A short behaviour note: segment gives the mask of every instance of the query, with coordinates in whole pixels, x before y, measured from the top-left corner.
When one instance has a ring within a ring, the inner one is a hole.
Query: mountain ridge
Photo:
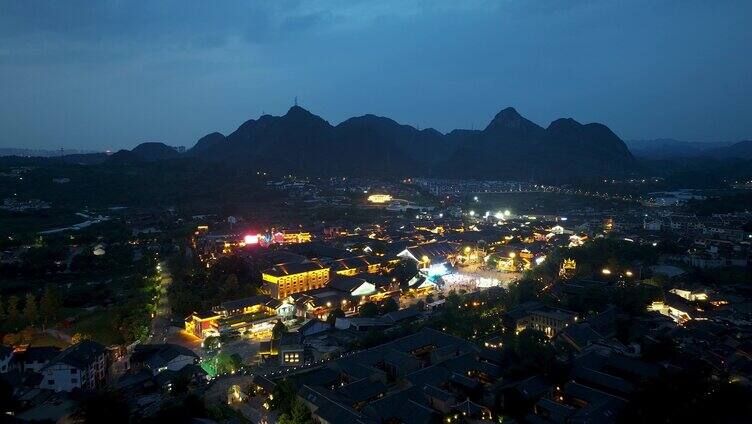
[[[203,160],[224,162],[230,164],[254,163],[288,172],[316,175],[414,175],[483,178],[530,178],[540,175],[560,176],[619,175],[634,172],[639,166],[622,140],[606,126],[598,123],[582,124],[571,118],[561,118],[553,121],[545,128],[527,119],[512,107],[504,108],[492,118],[483,130],[456,129],[444,134],[432,128],[418,129],[386,117],[370,114],[349,118],[335,125],[299,106],[293,106],[282,116],[265,115],[243,122],[237,129],[226,136],[216,132],[203,136],[184,154]]]

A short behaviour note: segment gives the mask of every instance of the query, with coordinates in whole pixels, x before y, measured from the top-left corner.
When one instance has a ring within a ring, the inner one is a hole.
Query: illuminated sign
[[[254,245],[259,243],[259,235],[250,235],[250,234],[244,236],[244,242],[246,245],[253,244],[255,244]]]

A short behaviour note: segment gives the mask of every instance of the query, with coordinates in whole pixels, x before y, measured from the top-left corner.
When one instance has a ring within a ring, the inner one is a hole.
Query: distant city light
[[[475,211],[473,210],[472,209],[469,213],[470,216],[474,216],[475,215]]]
[[[510,216],[511,214],[512,213],[508,210],[505,210],[504,213],[505,216]]]
[[[474,196],[473,200],[476,202],[480,201],[479,200],[478,196]]]
[[[378,204],[390,202],[393,198],[391,195],[385,194],[373,194],[368,196],[367,200],[372,203],[376,203]]]
[[[259,240],[259,235],[250,235],[250,234],[244,236],[244,242],[246,245],[251,244],[258,244]]]
[[[633,273],[630,271],[626,271],[625,274],[626,276],[631,277],[633,276]]]

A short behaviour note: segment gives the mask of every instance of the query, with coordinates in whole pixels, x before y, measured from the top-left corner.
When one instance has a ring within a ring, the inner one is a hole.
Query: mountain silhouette
[[[350,118],[335,126],[300,106],[293,106],[282,116],[265,115],[247,121],[226,137],[216,132],[203,137],[185,154],[202,160],[217,161],[239,166],[243,164],[266,169],[310,175],[385,175],[404,176],[413,175],[476,178],[509,178],[526,179],[544,177],[571,177],[620,175],[636,171],[637,163],[622,140],[607,127],[599,123],[582,124],[570,118],[556,119],[546,129],[525,118],[511,107],[501,110],[483,130],[455,130],[445,134],[431,128],[420,130],[385,117],[367,115]]]

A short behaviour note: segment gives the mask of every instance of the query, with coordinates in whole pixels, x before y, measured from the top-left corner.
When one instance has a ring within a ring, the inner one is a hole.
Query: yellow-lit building
[[[311,234],[308,232],[304,232],[285,232],[283,235],[283,243],[288,244],[302,243],[311,242],[312,238]]]
[[[241,315],[256,314],[263,314],[272,315],[279,314],[279,309],[284,306],[281,302],[268,296],[261,295],[223,302],[212,310],[225,318]]]
[[[190,334],[202,339],[209,335],[218,335],[219,323],[220,315],[211,311],[207,311],[205,312],[194,312],[185,319],[185,330]]]
[[[559,273],[560,276],[566,278],[570,278],[574,276],[576,272],[576,260],[569,258],[564,260],[560,268]]]
[[[357,257],[338,259],[332,265],[334,273],[345,276],[352,276],[363,273],[371,273],[371,274],[379,272],[382,268],[382,262],[376,259],[376,258],[364,256],[357,256]]]
[[[330,275],[330,268],[322,265],[316,262],[303,262],[299,263],[293,263],[279,264],[262,272],[262,278],[264,283],[264,287],[272,298],[283,299],[292,294],[311,290],[323,287],[328,283]]]

